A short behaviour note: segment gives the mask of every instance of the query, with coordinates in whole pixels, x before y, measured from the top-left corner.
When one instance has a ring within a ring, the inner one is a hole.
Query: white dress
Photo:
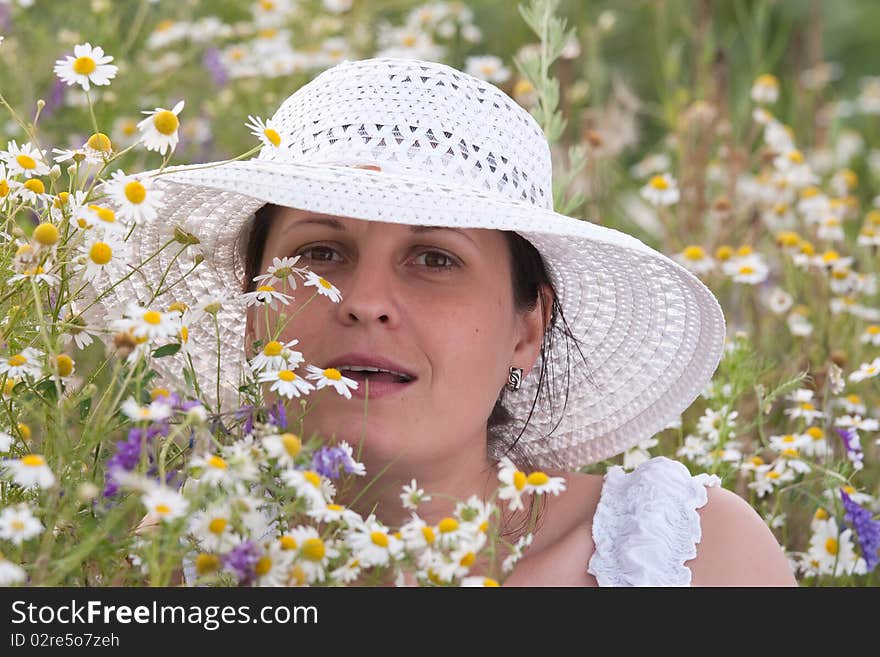
[[[701,539],[700,517],[697,510],[708,502],[706,487],[720,485],[722,481],[715,475],[704,474],[692,475],[684,464],[659,455],[642,463],[628,473],[620,466],[612,466],[606,474],[592,525],[592,534],[595,548],[586,570],[596,578],[600,586],[690,586],[692,573],[684,563],[696,556],[696,545]]]

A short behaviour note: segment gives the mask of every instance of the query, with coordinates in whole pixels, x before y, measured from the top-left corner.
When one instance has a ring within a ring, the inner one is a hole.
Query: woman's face
[[[276,310],[295,316],[281,334],[280,341],[296,339],[306,362],[297,370],[304,375],[306,363],[323,368],[341,355],[357,352],[391,360],[418,378],[392,394],[368,400],[367,421],[364,425],[364,399],[347,399],[331,388],[310,392],[311,407],[302,424],[306,439],[316,432],[326,439],[346,440],[356,448],[364,435],[362,458],[368,466],[399,458],[407,468],[430,462],[441,466],[466,456],[485,459],[487,421],[512,365],[522,367],[527,376],[539,353],[543,330],[539,309],[522,315],[514,310],[509,250],[502,232],[484,229],[431,229],[366,221],[283,208],[272,222],[259,271],[264,274],[274,257],[301,256],[296,267],[307,267],[340,289],[342,300],[336,304],[321,295],[299,310],[314,293],[314,287],[303,287],[300,278],[291,303]],[[250,307],[248,318],[248,346],[254,338],[266,339],[264,308]],[[300,415],[296,398],[287,404],[289,422]]]

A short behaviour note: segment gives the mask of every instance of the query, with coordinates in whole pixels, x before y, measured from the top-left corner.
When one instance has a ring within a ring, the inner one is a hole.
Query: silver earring
[[[508,381],[507,385],[509,389],[514,390],[514,391],[520,389],[521,385],[523,369],[516,367],[510,367]]]

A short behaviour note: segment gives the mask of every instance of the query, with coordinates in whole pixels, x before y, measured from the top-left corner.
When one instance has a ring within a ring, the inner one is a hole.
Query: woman
[[[720,487],[718,477],[691,476],[683,464],[658,456],[628,474],[613,467],[605,477],[575,473],[580,466],[616,455],[661,430],[686,409],[710,379],[724,348],[724,318],[712,293],[688,271],[629,235],[553,213],[550,154],[545,137],[531,116],[494,86],[439,63],[373,58],[329,68],[286,100],[266,126],[267,144],[253,161],[169,168],[161,177],[166,211],[142,228],[141,259],[159,249],[178,226],[199,239],[206,261],[188,277],[192,305],[211,293],[224,299],[217,317],[224,366],[217,383],[216,410],[234,407],[239,374],[255,351],[297,340],[306,362],[358,382],[354,398],[323,389],[302,421],[302,433],[344,439],[357,446],[368,473],[382,475],[367,491],[350,491],[358,511],[372,510],[389,526],[406,519],[399,502],[400,486],[415,478],[433,500],[419,512],[429,523],[447,514],[455,500],[491,494],[500,457],[509,456],[519,469],[563,478],[566,492],[546,501],[533,542],[507,582],[514,585],[791,585],[796,583],[781,549],[759,515],[743,499]],[[310,292],[253,285],[257,276],[292,263],[280,258],[294,257],[342,295],[337,303],[308,303]],[[511,537],[521,533],[530,509],[505,518]],[[162,253],[148,264],[156,277],[175,261]],[[198,371],[216,371],[216,359],[197,355]],[[136,297],[136,290],[119,286],[116,303]],[[279,336],[268,332],[279,322],[290,321]],[[364,375],[364,365],[386,371]],[[246,309],[241,294],[258,303]]]

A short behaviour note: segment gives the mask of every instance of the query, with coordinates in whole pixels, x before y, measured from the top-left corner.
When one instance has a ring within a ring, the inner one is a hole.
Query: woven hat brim
[[[679,417],[708,384],[723,354],[725,318],[714,294],[690,271],[631,235],[491,193],[417,176],[322,164],[283,164],[248,159],[215,165],[196,165],[166,168],[154,183],[165,193],[158,219],[142,223],[131,238],[134,261],[143,261],[172,237],[176,226],[198,237],[205,261],[156,304],[166,305],[175,299],[193,306],[210,296],[227,299],[219,314],[223,410],[236,406],[244,361],[245,306],[239,298],[244,276],[241,247],[254,212],[266,203],[371,221],[511,230],[530,240],[543,256],[572,334],[581,341],[580,352],[570,348],[558,327],[545,364],[540,357],[518,391],[508,393],[505,402],[517,422],[510,428],[517,436],[531,412],[531,417],[520,444],[539,467],[572,469],[619,454],[660,431]],[[168,271],[167,281],[184,275],[186,268],[169,248],[143,266],[141,275],[118,286],[100,303],[103,319],[120,315],[128,301],[146,302],[151,295],[147,286]],[[212,325],[190,335],[193,342],[208,347],[191,350],[196,369],[217,376],[216,338]],[[164,376],[179,378],[183,363],[181,354],[155,360],[153,366]],[[552,399],[542,392],[533,411],[541,365],[555,387]],[[214,384],[203,386],[212,399]]]

